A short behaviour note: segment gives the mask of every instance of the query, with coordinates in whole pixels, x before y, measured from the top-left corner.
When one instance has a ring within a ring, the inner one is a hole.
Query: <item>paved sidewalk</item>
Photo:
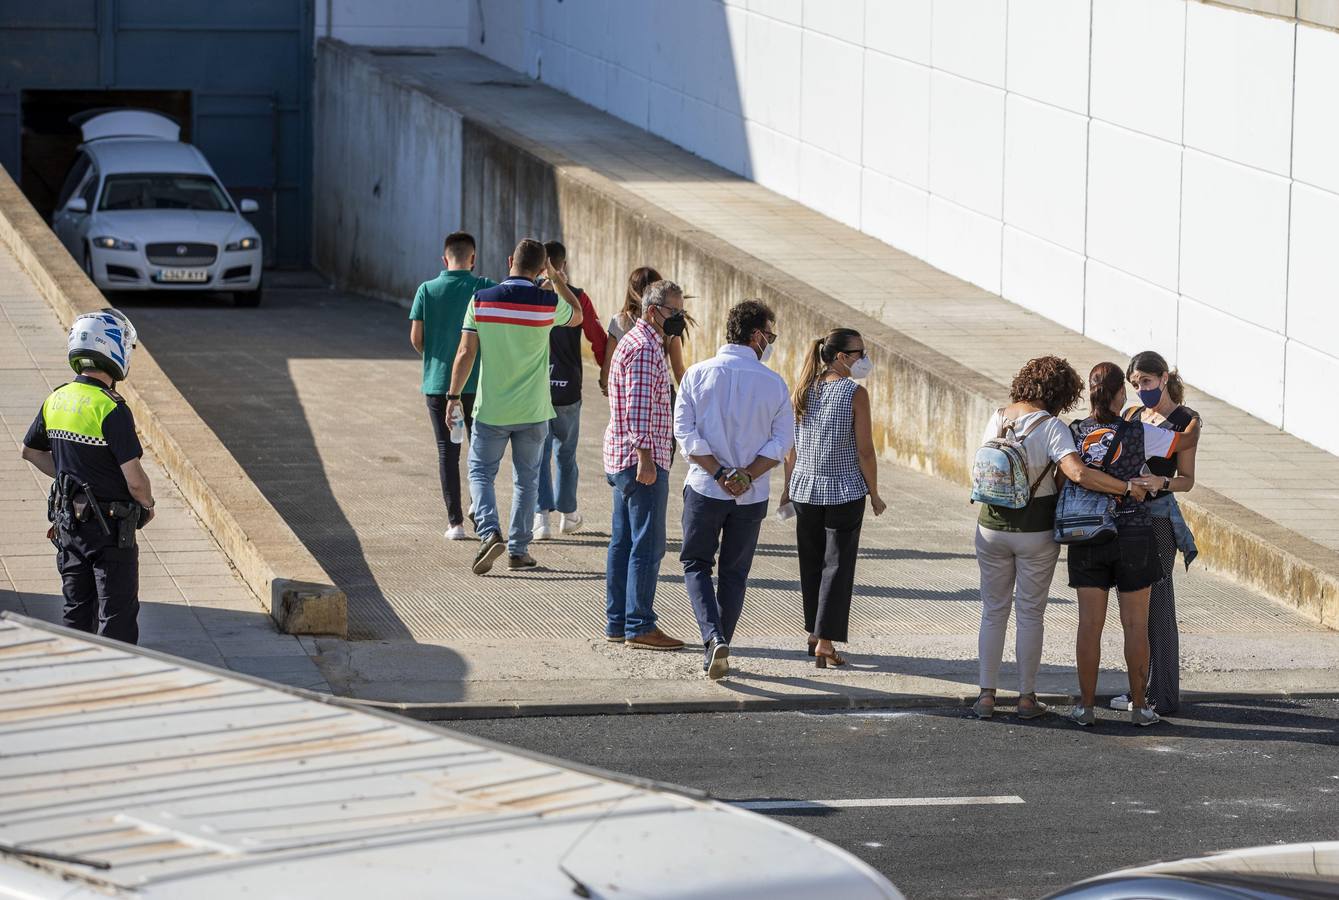
[[[430,704],[418,714],[442,715],[441,703],[534,710],[541,704],[646,710],[679,704],[895,704],[974,695],[978,599],[971,537],[974,512],[960,487],[885,463],[881,477],[889,513],[866,523],[849,669],[817,672],[803,652],[792,531],[770,520],[766,523],[735,651],[742,673],[715,686],[702,679],[698,653],[659,654],[625,649],[602,641],[604,576],[610,502],[600,471],[599,442],[608,411],[590,376],[583,415],[580,504],[589,526],[580,534],[531,547],[543,570],[478,578],[468,571],[475,544],[446,542],[432,435],[418,388],[420,362],[410,347],[404,309],[291,279],[273,284],[261,309],[241,311],[220,300],[131,301],[124,304],[159,363],[349,597],[350,641],[319,639],[309,643],[335,692],[368,699]],[[1289,609],[1197,569],[1178,576],[1187,690],[1233,693],[1339,692],[1339,633],[1321,629]],[[1071,693],[1076,606],[1061,565],[1052,595],[1041,690],[1061,696]],[[674,490],[670,501],[670,553],[665,560],[657,604],[665,629],[691,640],[696,636],[677,558],[681,501]],[[1123,689],[1118,623],[1113,614],[1104,656],[1114,666],[1103,682],[1113,692]],[[503,509],[509,503],[509,473],[506,467],[498,479]],[[594,302],[607,315],[608,297]]]
[[[158,516],[141,534],[141,645],[299,687],[328,692],[330,687],[297,638],[279,633],[267,611],[235,573],[226,556],[185,503],[151,452],[143,460],[154,486]],[[18,457],[21,441],[47,392],[74,377],[65,359],[66,332],[7,249],[0,247],[0,419],[5,442],[0,457],[0,609],[59,623],[62,604],[60,579],[55,569],[54,550],[45,537],[48,479]]]
[[[881,321],[1000,384],[1002,395],[1022,362],[1043,352],[1064,355],[1084,374],[1096,362],[1109,359],[1123,364],[1129,357],[941,271],[920,260],[716,166],[638,128],[468,52],[455,49],[422,56],[376,56],[375,65],[403,76],[474,120],[535,140],[579,170],[584,168],[609,179],[641,199],[726,242],[781,272]],[[1190,390],[1186,402],[1204,415],[1205,437],[1197,458],[1197,482],[1326,548],[1339,551],[1339,458],[1201,392]],[[502,98],[492,83],[524,83],[526,90],[508,90]],[[679,273],[689,294],[695,289],[686,273]]]

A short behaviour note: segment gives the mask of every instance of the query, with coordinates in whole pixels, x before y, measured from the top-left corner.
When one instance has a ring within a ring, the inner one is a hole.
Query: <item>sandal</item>
[[[1037,699],[1035,693],[1020,695],[1016,713],[1019,719],[1029,720],[1042,717],[1050,712],[1050,707]],[[1022,704],[1025,699],[1031,699],[1031,704],[1026,707]]]
[[[834,667],[838,667],[846,664],[846,660],[835,649],[830,653],[819,652],[815,647],[816,668],[821,669],[826,669],[830,663]]]
[[[807,655],[810,657],[814,657],[818,641],[813,638],[809,638],[807,644]]]
[[[990,719],[993,715],[995,704],[995,694],[992,692],[982,692],[975,703],[971,706],[971,711],[974,717],[980,719],[985,720]]]

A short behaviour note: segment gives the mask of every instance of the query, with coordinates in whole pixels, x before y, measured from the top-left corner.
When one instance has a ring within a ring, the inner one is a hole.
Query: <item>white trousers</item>
[[[1041,657],[1044,629],[1043,621],[1050,588],[1060,549],[1050,532],[1005,532],[977,527],[975,543],[980,579],[980,593],[983,606],[978,645],[981,688],[996,689],[1011,606],[1017,605],[1016,650],[1020,694],[1033,693]]]

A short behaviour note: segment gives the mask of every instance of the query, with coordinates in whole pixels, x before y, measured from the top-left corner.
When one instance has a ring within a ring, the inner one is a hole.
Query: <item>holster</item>
[[[138,518],[138,510],[134,515],[114,518],[117,540],[117,548],[122,549],[136,547]]]

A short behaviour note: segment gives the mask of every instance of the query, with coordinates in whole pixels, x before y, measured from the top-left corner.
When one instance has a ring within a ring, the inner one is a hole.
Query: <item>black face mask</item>
[[[675,337],[682,336],[686,328],[686,321],[682,312],[666,317],[662,324],[661,328],[666,337]]]

